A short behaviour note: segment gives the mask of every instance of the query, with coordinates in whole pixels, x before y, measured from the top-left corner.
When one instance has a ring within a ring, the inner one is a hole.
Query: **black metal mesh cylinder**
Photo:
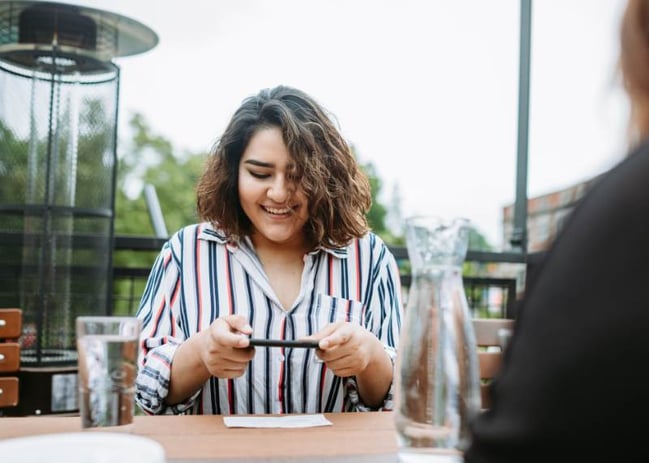
[[[119,69],[111,62],[96,62],[92,73],[84,74],[73,56],[60,55],[53,52],[32,57],[36,67],[26,68],[0,55],[0,307],[22,307],[24,321],[21,342],[21,362],[23,366],[62,365],[76,363],[74,320],[79,315],[103,315],[109,313],[112,275],[112,249],[116,163],[116,140]]]

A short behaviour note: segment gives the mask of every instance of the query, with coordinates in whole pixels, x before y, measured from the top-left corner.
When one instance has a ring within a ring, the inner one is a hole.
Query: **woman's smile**
[[[292,214],[294,210],[294,209],[286,207],[284,208],[280,208],[265,206],[261,206],[265,211],[272,215],[278,216],[282,216]]]

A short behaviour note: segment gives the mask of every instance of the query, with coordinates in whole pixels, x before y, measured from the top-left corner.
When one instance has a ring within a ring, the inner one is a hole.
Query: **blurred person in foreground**
[[[625,159],[600,178],[575,208],[529,287],[506,354],[503,368],[492,390],[493,406],[474,421],[472,427],[473,443],[464,456],[467,463],[649,461],[647,434],[649,414],[649,177],[649,0],[629,0],[621,24],[620,70],[631,104],[631,151]]]
[[[215,146],[197,187],[197,204],[202,223],[187,226],[173,235],[163,247],[151,271],[137,315],[143,322],[136,401],[146,413],[266,414],[377,410],[392,408],[393,368],[401,320],[401,294],[399,274],[395,259],[381,239],[368,229],[366,214],[372,202],[369,182],[329,114],[311,97],[297,89],[279,85],[244,100]],[[250,337],[289,340],[311,338],[319,341],[318,349],[249,346]]]

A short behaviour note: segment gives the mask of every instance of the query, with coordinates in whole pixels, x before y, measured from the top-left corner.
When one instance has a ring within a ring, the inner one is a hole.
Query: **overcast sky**
[[[286,84],[301,88],[316,98],[336,116],[343,134],[355,145],[361,161],[372,161],[384,183],[384,202],[388,203],[396,185],[400,192],[402,215],[427,214],[468,217],[496,248],[502,246],[502,207],[514,201],[517,118],[519,33],[519,0],[185,0],[181,2],[132,0],[65,0],[70,3],[108,10],[142,22],[159,34],[159,44],[147,53],[115,60],[121,69],[120,124],[125,124],[132,112],[142,112],[156,132],[170,139],[179,153],[209,150],[242,99],[265,87]],[[530,197],[563,188],[604,171],[625,154],[627,103],[615,72],[622,0],[537,0],[533,5],[529,188]]]

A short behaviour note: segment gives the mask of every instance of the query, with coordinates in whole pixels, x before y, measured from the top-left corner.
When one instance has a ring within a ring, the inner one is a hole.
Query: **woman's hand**
[[[208,327],[193,335],[179,346],[173,359],[169,389],[165,402],[169,404],[175,404],[184,401],[203,385],[210,376],[215,376],[221,378],[234,378],[243,375],[249,362],[254,357],[254,348],[249,347],[248,335],[253,332],[245,317],[238,315],[231,315],[217,319]]]
[[[392,363],[382,344],[375,335],[361,326],[354,323],[340,321],[328,325],[312,337],[319,340],[319,347],[316,352],[317,356],[326,363],[327,367],[336,375],[342,377],[355,376],[360,397],[364,404],[372,408],[378,408],[382,406],[385,397],[391,386],[393,376]]]
[[[312,337],[319,340],[319,347],[316,353],[319,358],[324,361],[329,369],[338,376],[343,377],[355,376],[365,371],[370,364],[379,356],[386,356],[383,347],[379,340],[370,332],[358,324],[340,321],[328,325]]]
[[[248,336],[253,332],[247,319],[240,315],[229,315],[215,320],[209,327],[201,333],[201,341],[200,358],[210,375],[220,378],[234,378],[242,376],[255,353],[254,348],[249,346]]]

